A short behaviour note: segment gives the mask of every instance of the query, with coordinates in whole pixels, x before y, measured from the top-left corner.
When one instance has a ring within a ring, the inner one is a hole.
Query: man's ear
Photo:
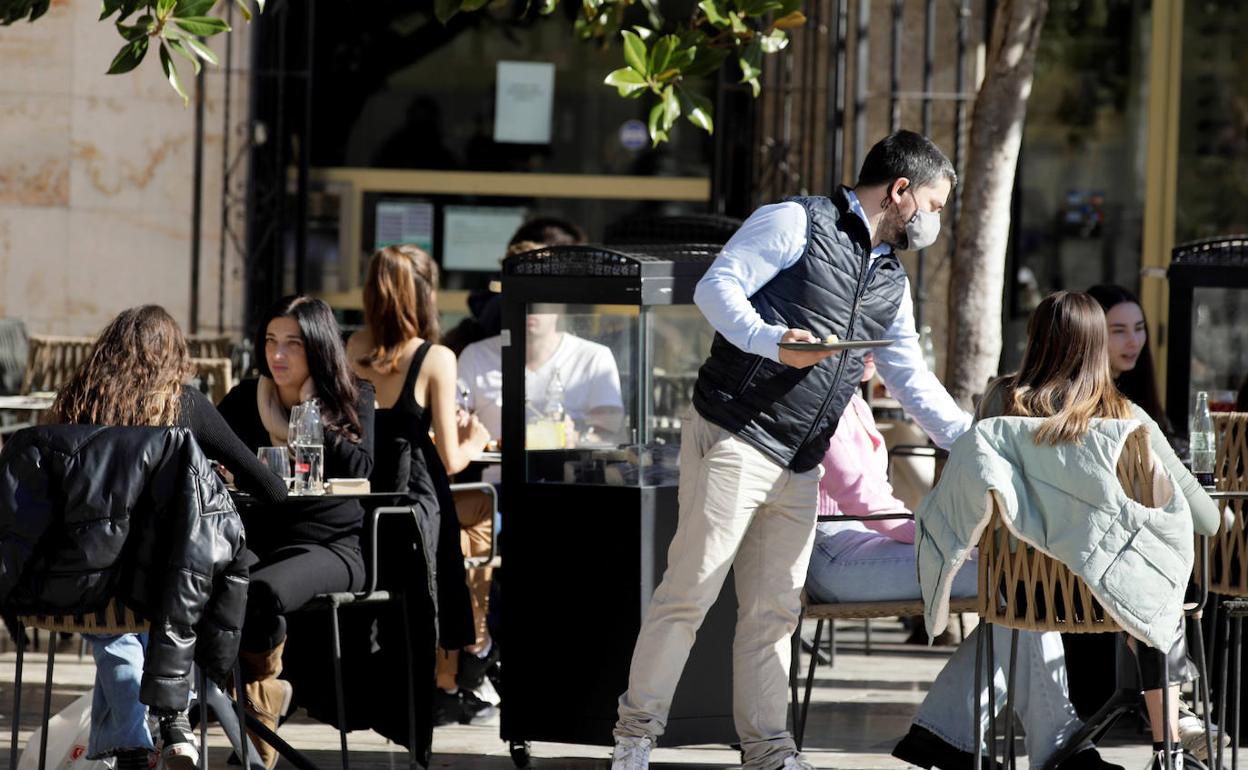
[[[890,184],[890,199],[895,203],[900,203],[901,197],[911,185],[910,180],[905,177],[899,177]]]

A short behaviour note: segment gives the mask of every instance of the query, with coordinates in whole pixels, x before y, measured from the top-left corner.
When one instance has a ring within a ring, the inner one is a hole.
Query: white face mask
[[[934,244],[939,235],[941,223],[939,214],[931,211],[924,211],[918,208],[917,200],[911,191],[911,196],[916,204],[916,211],[912,218],[906,223],[904,243],[894,244],[899,250],[908,251],[915,251],[925,249]]]

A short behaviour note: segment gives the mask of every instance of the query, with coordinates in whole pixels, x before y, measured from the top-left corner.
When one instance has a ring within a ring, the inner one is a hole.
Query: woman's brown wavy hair
[[[438,286],[439,274],[437,263],[423,250],[411,244],[382,247],[371,257],[363,295],[365,318],[374,348],[358,362],[362,365],[370,366],[383,373],[397,372],[404,342],[418,337],[436,343],[440,337],[433,295]]]
[[[175,426],[180,416],[182,386],[193,373],[185,337],[177,323],[164,308],[155,304],[124,310],[101,332],[86,360],[57,395],[49,416],[51,422],[119,426]]]
[[[1086,434],[1091,418],[1130,418],[1130,404],[1115,387],[1109,362],[1107,324],[1099,303],[1087,293],[1061,291],[1044,298],[1029,321],[1027,343],[1019,373],[1006,378],[1004,385],[1004,415],[1046,417],[1035,436],[1035,443],[1053,445],[1078,441]]]

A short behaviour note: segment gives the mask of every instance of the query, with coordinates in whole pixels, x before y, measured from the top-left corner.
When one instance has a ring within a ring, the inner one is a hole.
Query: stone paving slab
[[[949,648],[918,648],[900,644],[901,635],[895,622],[876,621],[872,655],[863,654],[860,625],[844,624],[837,639],[841,646],[833,669],[821,665],[816,678],[806,739],[807,755],[815,767],[830,770],[900,770],[911,767],[889,756],[889,751],[902,734],[949,652]],[[485,725],[441,727],[435,731],[433,768],[464,770],[507,770],[513,767],[507,744],[499,738],[497,717]],[[281,729],[282,736],[326,770],[339,768],[338,732],[299,713]],[[532,744],[532,767],[536,770],[608,770],[610,751],[609,747],[547,743]],[[90,689],[95,669],[89,655],[78,660],[76,641],[58,652],[53,697],[54,712]],[[739,767],[739,754],[730,747],[716,745],[654,750],[653,767],[695,770]],[[407,769],[406,751],[371,732],[350,733],[351,767],[360,770]],[[45,655],[31,652],[27,655],[23,691],[23,717],[19,741],[24,742],[36,723],[42,700]],[[1127,727],[1112,733],[1101,755],[1131,770],[1143,770],[1150,759],[1147,745]],[[8,770],[8,749],[15,656],[11,646],[0,652],[0,770]],[[212,730],[209,743],[212,768],[226,768],[227,745],[221,732]],[[1019,768],[1028,768],[1026,757],[1020,757]]]

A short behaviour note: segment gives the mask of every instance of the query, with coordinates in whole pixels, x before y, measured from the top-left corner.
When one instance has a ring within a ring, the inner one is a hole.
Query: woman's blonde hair
[[[116,426],[175,426],[180,418],[182,387],[193,371],[185,338],[177,323],[164,308],[156,305],[146,305],[122,311],[100,334],[86,360],[59,392],[49,415],[51,422]]]
[[[1004,381],[1004,415],[1046,417],[1035,436],[1036,443],[1051,445],[1078,441],[1086,434],[1091,419],[1096,417],[1124,419],[1130,416],[1130,405],[1114,384],[1109,362],[1106,319],[1100,304],[1087,293],[1062,291],[1048,296],[1038,306],[1029,322],[1027,344],[1019,371]]]
[[[370,260],[363,296],[365,318],[374,348],[358,362],[362,365],[371,366],[383,373],[397,372],[403,344],[413,338],[420,337],[436,343],[439,338],[437,311],[432,298],[440,280],[437,265],[425,251],[413,245],[386,246],[375,252]]]

